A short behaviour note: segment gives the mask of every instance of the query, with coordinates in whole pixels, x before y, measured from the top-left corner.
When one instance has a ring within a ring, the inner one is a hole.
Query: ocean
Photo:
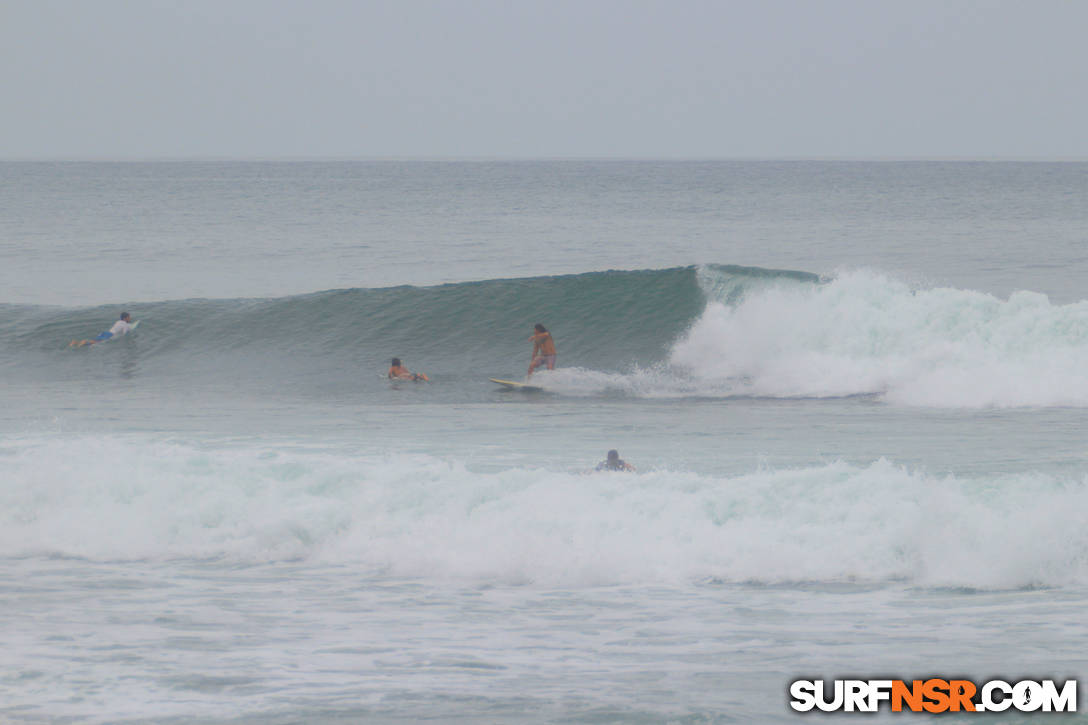
[[[1088,670],[1088,260],[1088,163],[943,161],[388,161],[0,162],[0,721],[22,723],[756,723],[920,720],[904,713],[803,715],[789,707],[794,679],[1077,679]],[[558,347],[558,367],[533,375],[541,393],[506,391],[488,378],[524,379],[536,322],[548,326]],[[109,328],[123,310],[141,323],[132,335],[79,349],[68,345]],[[431,382],[389,382],[384,375],[394,355]],[[636,467],[634,474],[593,471],[610,448]],[[994,721],[1078,720],[1007,712]]]

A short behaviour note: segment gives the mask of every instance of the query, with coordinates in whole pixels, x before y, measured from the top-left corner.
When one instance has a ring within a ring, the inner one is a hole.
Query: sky
[[[1078,0],[469,0],[0,0],[0,159],[284,158],[1054,158],[1088,158],[1088,41],[1088,3]]]

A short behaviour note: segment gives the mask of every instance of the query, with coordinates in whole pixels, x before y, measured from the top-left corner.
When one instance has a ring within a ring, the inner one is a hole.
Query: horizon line
[[[869,156],[833,155],[731,156],[676,156],[554,155],[550,156],[482,155],[221,155],[213,154],[165,155],[80,156],[0,156],[0,163],[149,163],[216,162],[308,163],[317,162],[470,162],[483,163],[506,162],[679,162],[729,162],[744,161],[777,162],[988,162],[1075,163],[1088,162],[1088,156],[1002,155],[877,155]]]

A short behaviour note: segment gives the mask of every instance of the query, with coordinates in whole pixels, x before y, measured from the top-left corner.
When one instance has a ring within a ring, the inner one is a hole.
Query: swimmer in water
[[[596,467],[596,471],[615,471],[632,472],[636,470],[635,467],[620,458],[617,450],[613,449],[608,451],[606,460],[599,463]]]
[[[389,380],[394,380],[429,381],[429,379],[424,373],[413,373],[403,366],[399,358],[394,357],[391,362],[391,366],[388,371],[387,376]]]

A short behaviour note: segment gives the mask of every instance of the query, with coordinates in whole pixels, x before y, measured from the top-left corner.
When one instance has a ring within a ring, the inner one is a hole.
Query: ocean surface
[[[1068,162],[490,161],[0,163],[0,723],[734,723],[919,721],[909,714],[798,716],[787,705],[791,680],[844,677],[1074,679],[1088,671],[1088,163]],[[524,379],[534,323],[544,323],[557,341],[558,368],[532,376],[542,393],[507,392],[487,378]],[[67,345],[107,329],[125,309],[141,324],[131,336],[79,349]],[[395,355],[431,383],[388,382],[384,373]],[[638,469],[630,474],[592,472],[612,447]],[[1008,713],[993,722],[1042,721]]]

